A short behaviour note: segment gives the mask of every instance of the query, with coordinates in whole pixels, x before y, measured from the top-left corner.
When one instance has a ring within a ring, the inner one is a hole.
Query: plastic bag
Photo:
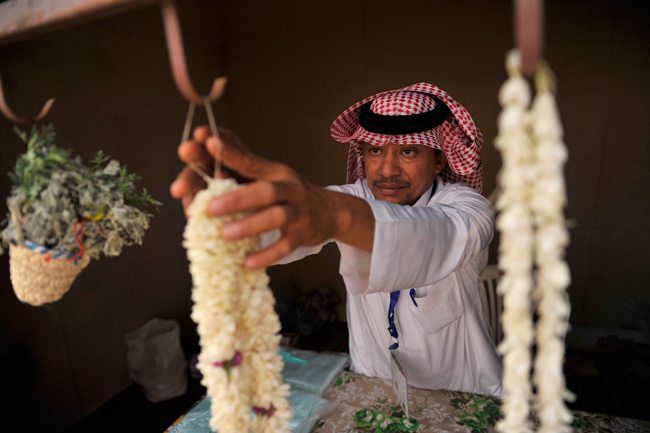
[[[180,326],[176,320],[153,319],[131,333],[126,334],[127,348],[127,364],[130,372],[129,376],[135,383],[139,385],[148,400],[153,403],[168,400],[185,394],[188,385],[187,370],[187,361],[180,345]]]
[[[345,353],[331,352],[317,352],[313,351],[296,349],[291,347],[282,346],[279,353],[284,357],[285,364],[283,370],[284,381],[290,384],[292,390],[296,389],[306,393],[321,396],[324,392],[338,377],[341,373],[350,363],[349,355]]]
[[[310,433],[317,421],[324,415],[332,411],[336,406],[336,402],[328,400],[306,393],[296,390],[291,390],[288,401],[294,413],[289,425],[290,433]],[[204,433],[213,431],[209,428],[209,423],[211,416],[211,398],[206,395],[194,406],[176,423],[168,429],[168,433]],[[251,418],[254,416],[251,411]]]
[[[291,390],[288,400],[294,414],[290,422],[289,427],[291,433],[307,433],[311,432],[314,426],[319,419],[336,408],[338,402],[323,399],[312,394],[302,392],[298,390]]]
[[[279,351],[284,360],[283,378],[285,383],[289,383],[291,387],[288,402],[294,413],[289,426],[291,433],[306,433],[311,432],[318,420],[336,408],[338,402],[322,398],[323,392],[341,373],[349,363],[349,355],[342,353],[306,351],[283,346]],[[209,427],[211,400],[209,396],[204,396],[174,425],[168,429],[168,433],[203,433],[211,431]]]

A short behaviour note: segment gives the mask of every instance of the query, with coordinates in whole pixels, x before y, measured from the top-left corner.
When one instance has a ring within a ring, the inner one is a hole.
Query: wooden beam
[[[101,18],[123,12],[123,11],[157,3],[160,0],[10,0],[0,4],[0,43],[4,44],[35,35],[93,19]]]

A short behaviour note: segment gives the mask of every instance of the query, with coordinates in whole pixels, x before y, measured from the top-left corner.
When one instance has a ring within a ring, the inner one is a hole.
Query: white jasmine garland
[[[501,193],[496,208],[502,212],[497,220],[497,226],[501,232],[499,267],[505,274],[498,288],[504,296],[503,324],[505,337],[499,349],[504,355],[504,384],[506,395],[503,406],[505,418],[497,424],[497,429],[504,433],[530,432],[530,425],[527,419],[531,399],[530,368],[530,346],[533,335],[531,312],[531,298],[538,302],[537,308],[539,319],[536,325],[537,351],[533,381],[536,387],[534,407],[540,422],[539,431],[546,433],[569,432],[572,415],[563,402],[573,396],[567,391],[563,374],[564,337],[568,328],[569,302],[565,291],[570,281],[570,272],[563,256],[569,239],[563,214],[566,198],[563,174],[563,167],[568,153],[562,141],[562,128],[554,98],[550,90],[550,70],[542,67],[537,74],[537,95],[529,112],[530,92],[528,85],[519,73],[520,58],[516,51],[511,51],[506,59],[509,78],[500,91],[499,99],[504,108],[499,119],[499,134],[495,142],[502,155],[503,165],[498,178]],[[531,292],[533,268],[536,267],[536,289]]]
[[[504,310],[502,318],[504,338],[499,347],[504,363],[503,382],[506,395],[502,407],[505,417],[496,424],[500,432],[526,433],[532,430],[528,420],[532,391],[530,381],[531,355],[530,348],[533,337],[533,326],[530,311],[530,294],[532,286],[533,244],[533,222],[529,204],[533,180],[533,147],[525,126],[527,119],[527,108],[530,102],[530,92],[528,84],[518,72],[519,59],[517,52],[511,52],[506,60],[509,78],[500,90],[499,101],[503,109],[498,120],[499,133],[495,140],[495,146],[502,154],[502,167],[497,179],[500,189],[500,194],[495,208],[500,211],[496,224],[501,233],[500,242],[499,269],[505,273],[497,289],[504,297]]]
[[[536,387],[536,397],[534,407],[540,421],[539,433],[567,433],[572,430],[569,425],[574,418],[563,402],[575,398],[566,388],[563,372],[564,338],[568,329],[568,320],[570,305],[565,291],[570,282],[570,270],[564,259],[564,251],[570,240],[564,220],[563,209],[566,204],[566,195],[563,177],[563,168],[568,156],[568,152],[562,140],[563,131],[554,97],[549,88],[549,72],[545,67],[538,75],[537,93],[532,108],[532,128],[536,143],[537,172],[532,203],[537,230],[536,237],[537,286],[533,296],[538,300],[538,320],[536,328],[537,353],[533,380]]]
[[[280,322],[274,310],[275,299],[268,286],[268,277],[264,270],[251,270],[242,266],[246,255],[259,247],[259,238],[252,237],[232,242],[225,241],[220,234],[222,224],[242,216],[218,218],[208,216],[206,210],[211,198],[236,189],[240,186],[233,180],[212,179],[206,189],[198,193],[188,209],[188,221],[184,235],[184,245],[187,250],[193,282],[192,298],[194,302],[191,318],[197,323],[201,351],[197,365],[203,376],[202,382],[212,400],[210,428],[221,433],[239,433],[253,431],[260,433],[287,432],[292,412],[287,401],[289,386],[282,383],[283,360],[279,354]],[[251,410],[256,414],[251,424]]]

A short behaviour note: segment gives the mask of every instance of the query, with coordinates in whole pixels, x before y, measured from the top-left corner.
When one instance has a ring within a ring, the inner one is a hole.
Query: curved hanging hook
[[[543,10],[544,0],[515,0],[515,37],[518,49],[521,55],[521,74],[527,76],[533,76],[540,63],[542,57],[543,41]]]
[[[165,33],[172,72],[177,86],[182,95],[189,101],[203,106],[205,101],[195,90],[190,80],[186,62],[178,17],[174,4],[172,0],[164,0],[162,3],[162,9]],[[224,76],[215,80],[207,97],[212,102],[216,101],[222,94],[227,80]]]
[[[54,102],[54,98],[47,100],[43,107],[37,116],[33,119],[24,118],[17,115],[11,109],[8,105],[6,101],[3,89],[2,82],[2,78],[0,73],[0,110],[4,115],[8,119],[16,123],[23,125],[30,125],[44,118],[48,113],[52,106]]]

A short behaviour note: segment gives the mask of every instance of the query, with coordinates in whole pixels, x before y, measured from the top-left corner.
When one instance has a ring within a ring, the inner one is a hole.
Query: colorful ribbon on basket
[[[84,228],[82,221],[77,221],[74,226],[75,237],[80,249],[78,253],[62,250],[50,249],[41,245],[26,239],[23,242],[24,246],[29,249],[45,256],[45,260],[49,262],[52,259],[64,258],[73,262],[75,266],[79,266],[79,260],[85,255],[85,247],[83,242]],[[77,229],[80,225],[81,229]]]
[[[84,233],[84,226],[83,221],[76,221],[73,227],[74,235],[78,245],[79,245],[79,252],[74,255],[67,260],[71,260],[70,261],[74,260],[75,265],[77,265],[79,259],[83,257],[85,253],[85,246],[83,241]],[[80,229],[77,228],[80,227]]]

